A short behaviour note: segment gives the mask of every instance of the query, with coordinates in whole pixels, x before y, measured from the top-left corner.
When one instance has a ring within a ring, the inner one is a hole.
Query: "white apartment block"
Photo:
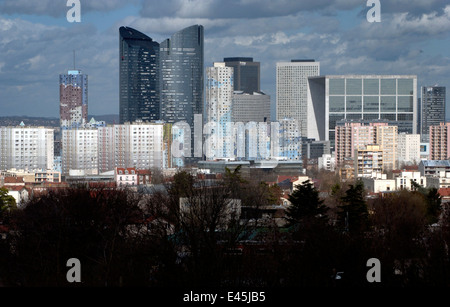
[[[27,127],[21,123],[21,125],[16,127],[0,127],[0,166],[1,170],[15,169],[32,170],[49,170],[53,169],[54,157],[54,129],[42,127]]]
[[[380,145],[383,151],[383,170],[385,171],[389,170],[393,170],[397,168],[397,146],[398,126],[389,125],[391,126],[380,124],[373,124],[377,126],[376,128],[376,143],[374,144]]]
[[[323,154],[321,158],[320,156],[318,159],[318,169],[324,169],[328,171],[335,171],[335,156],[331,154]]]
[[[399,190],[405,189],[408,190],[413,190],[412,181],[424,187],[428,187],[430,177],[421,176],[421,174],[418,170],[417,172],[413,171],[402,171],[400,175],[395,178],[396,182],[396,189]]]
[[[98,175],[98,130],[94,128],[82,128],[76,129],[72,129],[62,130],[62,174],[65,175],[75,174],[94,175]]]
[[[123,168],[150,169],[154,167],[162,169],[164,158],[164,142],[163,138],[164,130],[164,123],[146,123],[138,121],[133,123],[128,123],[98,128],[98,148],[99,172],[113,171],[116,167]]]
[[[234,69],[225,65],[223,62],[215,62],[213,67],[206,67],[206,76],[207,80],[205,92],[206,114],[205,120],[208,126],[212,142],[207,142],[207,147],[212,147],[206,149],[206,158],[209,160],[230,158],[234,152],[232,137],[232,108],[234,87],[233,80]]]
[[[280,62],[276,64],[276,119],[293,118],[299,121],[300,127],[300,132],[302,136],[309,136],[308,131],[308,121],[315,118],[313,104],[308,105],[308,77],[319,76],[320,72],[320,62],[316,62],[313,60],[293,60],[290,62]]]
[[[276,122],[271,123],[271,154],[273,158],[295,161],[301,160],[301,151],[302,153],[301,144],[301,136],[300,125],[299,121],[293,118],[284,118],[280,119]]]
[[[412,164],[419,163],[421,159],[421,153],[420,148],[421,144],[420,139],[420,134],[413,134],[399,133],[397,140],[397,153],[398,165],[400,166],[403,164]]]

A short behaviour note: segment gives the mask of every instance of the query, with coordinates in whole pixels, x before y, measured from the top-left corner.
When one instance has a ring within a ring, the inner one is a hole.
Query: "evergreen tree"
[[[323,201],[319,197],[319,192],[309,180],[305,180],[301,185],[297,185],[293,193],[289,195],[289,200],[291,203],[286,212],[286,215],[290,225],[295,225],[302,222],[306,219],[315,218],[315,217],[319,218],[324,219],[326,218],[325,214],[327,210],[327,207],[323,205]]]
[[[424,198],[426,202],[427,206],[427,219],[429,224],[432,224],[438,222],[440,214],[442,210],[441,204],[442,202],[442,198],[437,189],[433,187],[426,188],[416,182],[412,180],[411,181],[412,188],[419,192]]]
[[[340,210],[338,213],[338,217],[340,224],[345,230],[353,233],[363,229],[364,226],[367,225],[368,219],[368,208],[365,200],[364,185],[362,181],[358,181],[354,184],[349,186],[345,194],[342,198],[343,204],[339,206]]]

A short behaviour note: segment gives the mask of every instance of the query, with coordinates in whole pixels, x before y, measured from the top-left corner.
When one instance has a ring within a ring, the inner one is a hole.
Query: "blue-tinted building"
[[[129,27],[120,27],[119,31],[120,43],[120,86],[119,107],[120,123],[133,122],[137,120],[141,120],[145,122],[159,120],[161,116],[160,99],[160,73],[159,44],[146,35],[136,30]]]
[[[204,30],[202,25],[193,25],[182,30],[172,35],[171,38],[165,40],[160,44],[161,72],[162,79],[161,84],[161,119],[168,123],[186,122],[190,126],[191,132],[191,151],[193,157],[194,149],[194,115],[203,114],[204,92]]]
[[[429,126],[437,126],[445,122],[446,106],[446,86],[422,86],[421,89],[421,121],[421,138],[422,142],[429,142]]]

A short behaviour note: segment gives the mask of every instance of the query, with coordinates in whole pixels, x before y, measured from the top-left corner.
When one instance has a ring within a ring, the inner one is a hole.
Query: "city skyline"
[[[250,57],[261,64],[261,90],[271,96],[273,111],[276,98],[275,83],[276,63],[299,59],[313,58],[321,63],[321,75],[336,74],[413,74],[418,76],[417,87],[434,85],[447,86],[450,75],[450,58],[445,50],[449,50],[450,6],[442,1],[432,1],[425,4],[400,1],[394,3],[381,3],[381,22],[369,23],[366,18],[368,8],[365,1],[350,1],[305,3],[301,1],[268,2],[264,1],[244,3],[238,2],[211,1],[199,5],[197,1],[168,1],[163,4],[152,1],[133,1],[127,4],[114,1],[81,2],[81,22],[69,23],[65,17],[69,8],[63,0],[59,6],[47,1],[5,1],[0,4],[0,47],[3,57],[0,61],[0,104],[3,116],[22,115],[49,116],[58,117],[59,108],[58,75],[72,67],[72,51],[76,50],[76,66],[89,76],[89,114],[119,114],[119,74],[117,32],[120,26],[129,26],[141,31],[156,41],[162,41],[176,32],[193,24],[202,24],[205,29],[205,68],[227,57]]]

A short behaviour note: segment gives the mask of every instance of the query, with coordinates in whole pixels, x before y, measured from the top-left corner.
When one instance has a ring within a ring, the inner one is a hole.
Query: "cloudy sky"
[[[294,59],[311,58],[320,62],[320,74],[413,74],[418,76],[418,86],[440,84],[450,88],[450,2],[446,0],[381,0],[381,22],[369,23],[366,17],[369,8],[366,0],[316,0],[312,1],[296,0],[135,0],[128,1],[112,0],[81,0],[81,23],[71,23],[67,21],[67,0],[0,0],[0,116],[17,115],[59,117],[59,74],[73,68],[73,50],[76,50],[76,68],[89,75],[89,115],[119,114],[119,43],[118,30],[120,26],[130,26],[160,42],[185,27],[199,23],[205,27],[205,65],[209,66],[225,57],[252,57],[261,63],[261,87],[275,102],[275,63]]]

